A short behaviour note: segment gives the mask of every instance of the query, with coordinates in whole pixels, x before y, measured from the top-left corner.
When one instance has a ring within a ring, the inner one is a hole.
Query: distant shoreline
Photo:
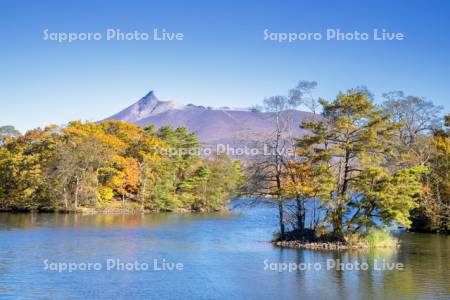
[[[22,213],[26,214],[31,213],[46,213],[69,214],[94,215],[133,215],[146,214],[169,213],[175,213],[179,214],[192,213],[223,212],[226,212],[230,210],[227,208],[223,208],[210,211],[191,210],[187,209],[181,209],[162,211],[154,211],[146,209],[142,210],[141,209],[125,208],[118,208],[114,207],[110,208],[89,208],[81,207],[81,208],[65,210],[63,209],[0,209],[0,213],[6,213],[17,214]]]

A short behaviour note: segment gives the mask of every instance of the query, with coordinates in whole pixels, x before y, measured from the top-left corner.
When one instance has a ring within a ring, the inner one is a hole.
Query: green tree
[[[55,136],[54,127],[48,127],[44,130],[38,129],[29,131],[23,136],[9,137],[0,148],[0,201],[3,209],[34,209],[48,207],[52,205],[53,198],[51,189],[45,172],[46,166],[53,156],[55,152]]]
[[[401,92],[392,92],[385,94],[386,100],[382,106],[384,110],[392,115],[400,124],[394,140],[396,151],[400,159],[398,163],[393,165],[393,170],[399,166],[410,167],[417,165],[428,166],[429,172],[423,174],[421,178],[422,186],[422,192],[416,208],[412,211],[412,230],[419,231],[431,231],[448,230],[449,208],[449,195],[447,182],[449,159],[448,125],[441,117],[442,107],[437,106],[421,97],[411,96],[406,96]]]
[[[6,125],[8,126],[1,126],[0,129],[0,142],[7,136],[12,136],[10,137],[19,136],[22,134],[19,131],[14,128],[14,126]]]
[[[449,178],[450,170],[450,138],[449,131],[450,123],[449,121],[450,117],[448,114],[444,119],[444,129],[436,130],[429,139],[430,146],[428,154],[429,156],[424,165],[428,166],[430,171],[422,177],[422,185],[423,193],[418,206],[412,213],[413,226],[413,230],[430,232],[441,231],[450,231],[450,182]]]
[[[352,227],[353,223],[371,225],[366,219],[371,219],[373,210],[378,210],[382,207],[381,203],[389,189],[370,190],[372,181],[386,180],[393,185],[400,175],[388,177],[387,159],[392,153],[391,141],[399,125],[390,121],[391,116],[376,108],[374,104],[368,100],[364,92],[351,90],[346,93],[340,93],[334,102],[320,101],[323,107],[322,119],[316,121],[302,123],[301,128],[310,130],[311,134],[299,139],[299,144],[303,147],[314,147],[314,159],[326,163],[331,172],[328,173],[334,182],[334,187],[328,198],[322,199],[328,210],[328,220],[332,223],[334,236],[342,239],[344,231]],[[408,209],[401,209],[403,204],[406,208],[411,208],[412,194],[399,199],[401,205],[394,205],[385,209],[385,221],[404,221],[408,216]],[[371,203],[380,204],[372,210],[362,208],[371,207]],[[376,197],[372,193],[378,193]],[[406,221],[401,223],[408,225]],[[357,207],[355,212],[353,207]]]

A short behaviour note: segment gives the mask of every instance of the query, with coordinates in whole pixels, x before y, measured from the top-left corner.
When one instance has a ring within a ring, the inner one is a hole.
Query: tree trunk
[[[281,132],[281,128],[279,116],[279,113],[277,113],[276,116],[277,131],[276,135],[275,158],[276,173],[277,195],[279,214],[280,236],[281,239],[284,239],[285,235],[284,214],[284,201],[282,198],[281,175],[282,177],[282,165],[279,148],[280,144]]]
[[[280,235],[280,239],[282,239],[283,240],[285,236],[285,232],[284,217],[284,209],[283,200],[279,200],[278,203],[279,217]]]
[[[146,186],[146,185],[144,182],[142,189],[143,192],[141,192],[141,197],[140,195],[141,201],[141,210],[144,211],[144,198],[145,198],[144,194]]]
[[[316,221],[316,199],[313,200],[313,205],[311,221],[311,229],[315,230],[317,224]]]
[[[74,202],[74,206],[75,210],[77,209],[78,205],[78,201],[79,185],[79,180],[77,177],[76,181],[75,192]]]
[[[67,194],[65,186],[64,185],[63,192],[63,202],[65,211],[69,210],[68,209],[68,203]]]
[[[344,170],[342,186],[340,194],[337,200],[337,206],[334,213],[333,220],[333,233],[336,238],[341,239],[343,238],[343,221],[344,203],[344,199],[346,196],[349,181],[350,165],[349,167],[350,161],[350,150],[346,149],[344,165]],[[341,166],[340,169],[341,171]]]
[[[297,223],[297,228],[300,230],[304,230],[305,226],[305,209],[304,200],[297,197],[296,201],[297,209],[296,213]]]

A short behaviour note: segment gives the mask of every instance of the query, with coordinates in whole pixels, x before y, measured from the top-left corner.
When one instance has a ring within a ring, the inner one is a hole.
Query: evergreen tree
[[[410,208],[414,207],[414,197],[417,191],[416,182],[409,174],[400,173],[396,175],[390,175],[386,164],[388,158],[392,153],[391,141],[399,125],[390,121],[391,116],[376,108],[374,104],[369,100],[364,92],[352,90],[346,93],[340,93],[334,102],[328,102],[323,99],[319,100],[323,107],[322,119],[301,124],[301,128],[310,130],[311,134],[299,139],[299,146],[304,147],[314,147],[313,159],[325,163],[329,169],[327,173],[330,177],[328,181],[333,181],[334,187],[328,197],[321,198],[328,211],[327,218],[333,226],[333,233],[336,238],[342,238],[345,230],[361,230],[364,225],[372,225],[371,221],[374,217],[382,215],[385,222],[396,221],[406,226],[410,224],[406,221]],[[386,198],[395,184],[400,182],[410,188],[414,186],[413,193],[406,193],[394,203]],[[402,181],[405,177],[411,178],[406,183]]]

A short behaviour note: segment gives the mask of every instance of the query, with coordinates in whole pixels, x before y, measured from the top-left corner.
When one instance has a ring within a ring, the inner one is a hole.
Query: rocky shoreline
[[[358,249],[362,249],[369,248],[364,244],[359,244],[351,245],[347,243],[343,242],[308,242],[296,240],[291,241],[274,241],[273,244],[278,247],[283,248],[305,249],[318,250],[339,250]]]
[[[383,246],[369,247],[367,244],[363,243],[350,244],[345,242],[338,241],[332,242],[326,241],[328,242],[318,242],[316,241],[312,242],[297,240],[285,240],[281,241],[279,240],[277,241],[273,241],[272,244],[277,247],[284,248],[300,249],[319,250],[336,250],[340,251],[341,250],[359,250],[371,248],[399,248],[401,244],[397,243],[396,245],[387,246]]]

